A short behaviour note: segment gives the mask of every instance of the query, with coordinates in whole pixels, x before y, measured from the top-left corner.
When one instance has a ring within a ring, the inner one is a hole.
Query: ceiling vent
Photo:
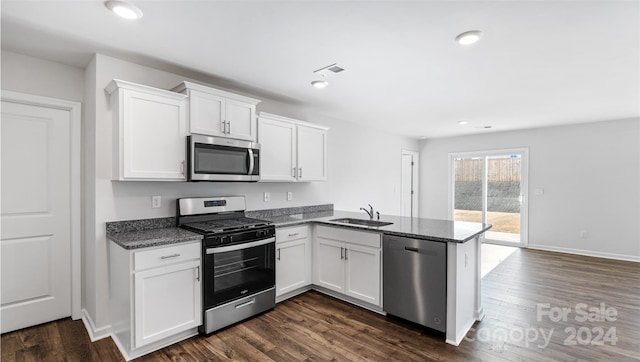
[[[315,74],[318,74],[324,77],[330,76],[345,71],[345,69],[335,63],[330,65],[314,71]]]

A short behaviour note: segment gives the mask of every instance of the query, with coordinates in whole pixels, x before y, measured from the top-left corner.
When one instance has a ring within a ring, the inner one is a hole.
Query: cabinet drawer
[[[316,236],[328,239],[377,248],[381,248],[381,234],[377,233],[352,230],[343,228],[322,226],[316,226]]]
[[[138,270],[161,266],[192,259],[200,259],[201,250],[200,243],[195,243],[183,244],[136,252],[134,254],[134,270]]]
[[[281,228],[276,228],[276,243],[279,243],[294,240],[303,239],[308,237],[308,232],[309,228],[306,224],[302,226],[300,226]]]

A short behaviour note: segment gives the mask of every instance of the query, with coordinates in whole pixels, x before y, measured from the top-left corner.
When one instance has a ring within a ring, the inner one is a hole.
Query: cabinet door
[[[345,292],[345,272],[344,249],[344,244],[332,240],[321,238],[317,238],[314,262],[315,274],[315,278],[314,283],[329,289],[343,293]]]
[[[326,130],[299,125],[297,132],[298,156],[298,181],[322,181],[327,179],[326,160]]]
[[[200,275],[200,264],[198,260],[187,262],[134,273],[134,292],[135,296],[134,307],[135,322],[134,326],[135,348],[154,342],[177,333],[200,325],[202,320],[201,288]]]
[[[354,245],[348,245],[346,255],[346,294],[353,297],[381,307],[380,299],[381,291],[381,275],[380,271],[381,259],[381,254],[380,249],[365,247]]]
[[[310,253],[310,246],[309,239],[304,239],[287,242],[276,245],[276,296],[278,296],[305,286],[311,284],[310,277],[309,261]]]
[[[259,123],[258,141],[261,145],[260,164],[260,181],[295,181],[295,177],[297,172],[296,149],[296,126],[291,123],[268,119],[260,118]]]
[[[189,113],[190,122],[190,133],[200,134],[214,136],[225,136],[225,126],[223,122],[225,118],[225,98],[215,95],[195,90],[189,90],[190,114]]]
[[[123,96],[123,113],[122,118],[123,136],[122,179],[152,179],[185,180],[184,170],[186,125],[186,108],[185,101],[126,89]]]
[[[226,107],[225,116],[227,124],[227,137],[247,140],[255,142],[257,139],[257,127],[255,113],[255,105],[248,103],[231,99],[226,99]]]

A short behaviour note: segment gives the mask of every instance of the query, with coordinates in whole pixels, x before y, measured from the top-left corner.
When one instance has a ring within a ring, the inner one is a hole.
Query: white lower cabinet
[[[311,242],[309,236],[309,226],[300,226],[284,228],[278,228],[276,231],[276,297],[280,297],[286,294],[311,285]]]
[[[201,243],[197,242],[156,248],[127,250],[112,242],[110,246],[110,268],[112,337],[126,359],[135,358],[181,340],[197,333],[197,328],[202,322],[201,265]]]
[[[316,234],[314,256],[314,284],[319,286],[377,306],[381,306],[381,237],[380,233],[363,232],[341,228],[324,226],[316,226]]]

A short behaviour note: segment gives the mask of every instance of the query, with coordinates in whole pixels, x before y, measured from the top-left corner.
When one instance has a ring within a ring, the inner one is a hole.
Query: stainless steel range
[[[203,271],[203,324],[199,329],[201,333],[208,334],[242,320],[271,309],[275,307],[275,226],[267,221],[245,217],[245,198],[241,196],[228,197],[184,198],[177,200],[178,226],[204,235],[202,249]]]

